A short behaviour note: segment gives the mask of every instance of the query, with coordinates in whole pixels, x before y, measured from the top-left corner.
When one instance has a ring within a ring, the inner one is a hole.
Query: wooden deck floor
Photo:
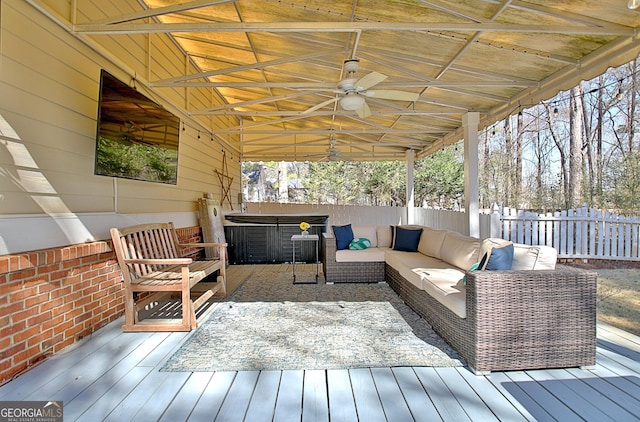
[[[640,339],[604,324],[598,326],[597,366],[589,370],[573,369],[491,373],[486,376],[475,376],[465,368],[381,368],[345,370],[269,371],[193,373],[171,373],[158,371],[163,363],[189,335],[189,333],[122,333],[120,320],[105,327],[79,344],[48,360],[0,388],[0,400],[63,400],[65,421],[211,421],[394,421],[535,421],[640,421]]]

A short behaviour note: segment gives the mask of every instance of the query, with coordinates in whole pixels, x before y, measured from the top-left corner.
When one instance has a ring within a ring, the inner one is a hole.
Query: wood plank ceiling
[[[75,25],[74,30],[83,35],[163,32],[171,35],[201,72],[151,82],[154,89],[210,87],[223,97],[227,104],[185,112],[195,116],[236,116],[239,125],[215,129],[215,133],[235,146],[245,161],[296,161],[333,159],[354,160],[404,159],[407,150],[415,150],[419,158],[461,138],[463,114],[479,111],[481,128],[577,84],[581,79],[589,79],[636,57],[640,51],[638,35],[640,12],[627,9],[627,0],[455,0],[229,0],[209,1],[139,0],[145,11]],[[367,109],[345,110],[338,100],[347,95],[348,87],[338,90],[338,82],[350,77],[355,81],[369,74],[362,84],[367,95],[349,93],[364,99]],[[349,59],[358,59],[357,70],[350,75],[342,64]]]

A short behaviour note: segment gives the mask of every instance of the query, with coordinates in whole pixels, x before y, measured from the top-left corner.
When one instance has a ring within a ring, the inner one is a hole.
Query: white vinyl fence
[[[575,210],[567,210],[544,213],[538,213],[506,208],[499,211],[502,228],[502,237],[513,242],[535,245],[548,245],[557,249],[559,258],[602,259],[621,260],[636,260],[640,258],[638,245],[639,241],[639,235],[640,217],[626,217],[584,206]]]

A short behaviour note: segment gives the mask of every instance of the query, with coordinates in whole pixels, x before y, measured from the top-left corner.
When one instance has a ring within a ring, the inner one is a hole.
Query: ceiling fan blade
[[[323,102],[320,103],[302,112],[302,114],[307,114],[326,106],[339,100],[340,97],[335,97],[337,98],[332,98]]]
[[[364,102],[361,108],[360,108],[356,110],[356,114],[361,118],[365,118],[370,116],[371,115],[371,111],[367,103],[365,102]]]
[[[368,97],[392,100],[411,101],[415,101],[419,98],[419,94],[404,91],[392,90],[377,90],[375,91],[367,91],[363,94]]]
[[[355,84],[354,88],[358,91],[363,91],[381,82],[387,78],[387,76],[376,72],[371,72],[358,80]]]

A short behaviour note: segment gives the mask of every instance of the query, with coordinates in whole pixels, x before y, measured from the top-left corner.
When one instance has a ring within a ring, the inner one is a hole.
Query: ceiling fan
[[[359,67],[359,59],[349,59],[344,61],[344,68],[348,77],[340,81],[332,92],[339,94],[339,96],[320,103],[304,111],[305,114],[312,112],[335,102],[339,102],[340,106],[345,110],[355,110],[358,116],[362,118],[370,116],[371,112],[369,107],[365,100],[366,97],[385,99],[389,100],[414,101],[418,100],[419,94],[404,91],[394,90],[368,90],[372,87],[385,80],[387,76],[377,72],[372,72],[359,79],[354,77]]]
[[[341,150],[336,147],[337,140],[332,133],[329,138],[329,146],[324,153],[321,153],[308,155],[308,157],[323,157],[323,161],[338,161],[342,158],[343,155]]]

